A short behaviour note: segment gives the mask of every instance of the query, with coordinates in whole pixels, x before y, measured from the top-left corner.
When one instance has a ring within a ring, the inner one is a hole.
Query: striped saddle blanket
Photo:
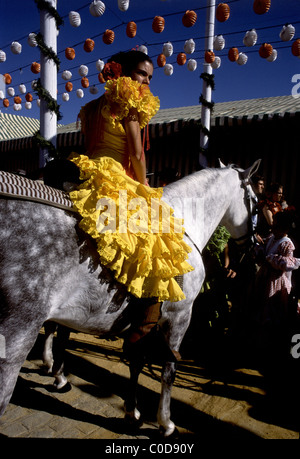
[[[50,205],[66,210],[74,211],[71,199],[69,197],[68,193],[43,184],[42,182],[33,180],[11,173],[0,171],[0,195],[12,198],[23,199]]]

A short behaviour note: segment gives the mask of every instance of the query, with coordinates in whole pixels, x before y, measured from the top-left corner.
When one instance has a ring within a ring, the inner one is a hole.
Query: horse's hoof
[[[136,408],[132,409],[134,410],[128,411],[126,408],[126,403],[125,405],[125,422],[132,427],[136,428],[140,427],[143,423],[142,418],[141,420],[141,415],[138,409]]]
[[[59,393],[65,393],[69,392],[72,388],[71,384],[68,382],[62,386],[56,385],[54,384],[53,386],[56,392]]]
[[[165,438],[169,437],[168,438],[179,435],[175,425],[171,420],[167,426],[160,426],[159,431],[161,435]]]

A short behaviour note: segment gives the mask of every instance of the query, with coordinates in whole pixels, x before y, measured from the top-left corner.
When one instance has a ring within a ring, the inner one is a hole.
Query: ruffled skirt
[[[185,298],[184,294],[174,278],[193,270],[186,260],[191,249],[183,240],[183,221],[174,217],[172,209],[161,200],[163,189],[145,186],[130,178],[120,164],[111,158],[105,157],[91,160],[87,156],[74,154],[70,159],[81,169],[81,179],[85,181],[74,191],[70,193],[71,200],[82,218],[79,224],[82,230],[89,234],[96,242],[101,263],[112,271],[116,280],[125,285],[130,293],[139,298],[155,297],[160,301],[179,301]]]

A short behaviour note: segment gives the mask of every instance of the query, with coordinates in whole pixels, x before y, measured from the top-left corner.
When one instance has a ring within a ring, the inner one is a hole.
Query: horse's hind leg
[[[171,393],[176,374],[176,364],[173,362],[167,362],[164,367],[162,371],[162,385],[160,401],[157,415],[157,419],[160,426],[160,430],[165,437],[167,437],[173,434],[175,430],[175,424],[171,421],[170,416]]]
[[[69,339],[70,333],[70,329],[59,324],[57,330],[57,335],[55,343],[53,347],[53,366],[52,373],[55,378],[55,381],[54,385],[58,391],[66,390],[70,390],[70,386],[67,379],[64,374],[64,363],[65,349]]]
[[[51,321],[47,321],[44,325],[45,335],[45,339],[43,351],[43,362],[47,370],[47,373],[50,374],[52,373],[53,364],[54,360],[53,355],[53,342],[54,334],[57,328],[57,324]]]
[[[136,406],[137,404],[136,393],[137,391],[138,379],[144,365],[144,359],[142,358],[140,359],[135,359],[130,362],[130,376],[129,389],[127,398],[125,402],[125,417],[126,421],[133,425],[140,425],[140,413]]]

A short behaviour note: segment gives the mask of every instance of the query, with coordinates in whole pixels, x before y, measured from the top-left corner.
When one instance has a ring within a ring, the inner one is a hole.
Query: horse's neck
[[[201,251],[203,249],[221,220],[232,199],[232,192],[227,170],[221,169],[207,169],[193,174],[169,185],[164,190],[163,199],[167,201],[175,211],[175,217],[184,218],[184,227],[187,234]]]

